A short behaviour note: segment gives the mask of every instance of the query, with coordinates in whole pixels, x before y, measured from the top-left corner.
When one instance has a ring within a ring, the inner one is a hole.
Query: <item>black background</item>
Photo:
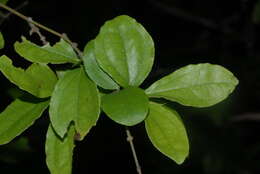
[[[232,174],[246,174],[259,173],[260,149],[260,111],[259,107],[260,101],[260,72],[259,25],[252,22],[252,13],[257,1],[243,0],[231,0],[227,1],[215,0],[129,0],[98,0],[92,1],[86,0],[70,1],[48,0],[42,1],[28,0],[26,5],[19,11],[39,22],[62,33],[66,33],[72,41],[77,42],[81,51],[89,40],[94,38],[105,21],[122,14],[128,15],[134,18],[144,26],[154,39],[156,51],[155,63],[152,71],[142,87],[146,88],[153,82],[165,75],[185,65],[206,62],[222,65],[234,73],[241,83],[229,98],[213,107],[201,109],[181,106],[175,103],[169,103],[169,106],[177,110],[183,119],[190,139],[190,154],[184,164],[179,166],[152,147],[145,132],[143,123],[131,129],[139,158],[144,174],[196,173],[215,174],[223,173]],[[116,124],[109,119],[105,115],[101,115],[99,122],[82,142],[77,142],[74,155],[73,174],[94,173],[136,173],[135,167],[129,145],[126,140],[124,127]],[[43,174],[48,172],[45,162],[44,146],[45,136],[49,122],[47,112],[35,124],[16,139],[13,143],[0,147],[0,173],[34,173]],[[13,49],[14,42],[20,39],[22,35],[41,45],[37,35],[29,36],[29,25],[16,16],[12,15],[5,19],[1,18],[0,28],[6,40],[6,48],[0,52],[10,56],[16,66],[25,67],[29,64],[15,53]],[[0,73],[0,109],[2,110],[13,100],[10,96],[15,87]],[[26,137],[28,141],[28,148],[18,148],[14,143],[22,137]],[[55,36],[42,30],[42,32],[52,44],[60,39]],[[10,0],[8,5],[14,8],[25,2],[21,0]]]

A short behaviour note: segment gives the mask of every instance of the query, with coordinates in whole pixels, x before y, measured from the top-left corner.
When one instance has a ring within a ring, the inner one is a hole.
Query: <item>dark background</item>
[[[79,44],[81,50],[89,40],[94,38],[105,21],[122,14],[132,16],[143,25],[154,39],[156,50],[155,64],[152,72],[142,87],[146,88],[154,81],[185,65],[206,62],[222,65],[234,73],[241,83],[229,98],[213,107],[201,109],[181,106],[175,103],[169,105],[177,110],[183,119],[190,139],[190,154],[184,164],[179,166],[152,147],[145,132],[143,123],[131,129],[139,158],[144,174],[186,174],[190,173],[213,174],[256,174],[260,172],[260,88],[260,64],[259,25],[252,18],[257,0],[230,0],[226,1],[216,0],[102,0],[89,1],[85,0],[71,1],[47,0],[43,1],[29,0],[19,11],[39,22],[62,33],[66,33],[71,39]],[[101,115],[98,125],[94,127],[84,141],[77,143],[74,155],[74,174],[93,173],[118,173],[131,174],[136,173],[135,167],[129,145],[126,140],[124,127],[117,125],[105,116]],[[45,137],[49,121],[46,112],[35,124],[10,144],[0,147],[0,173],[33,173],[42,174],[49,173],[45,163],[44,145]],[[0,18],[0,28],[6,40],[6,48],[0,51],[12,58],[16,66],[25,67],[29,64],[13,51],[13,43],[20,39],[22,35],[39,44],[41,43],[37,35],[29,36],[29,28],[27,23],[16,16],[11,15],[7,18]],[[17,92],[16,88],[0,73],[0,111],[4,109],[13,99]],[[43,31],[42,32],[52,44],[60,39],[55,36]],[[15,8],[23,4],[24,0],[10,0],[8,5]]]

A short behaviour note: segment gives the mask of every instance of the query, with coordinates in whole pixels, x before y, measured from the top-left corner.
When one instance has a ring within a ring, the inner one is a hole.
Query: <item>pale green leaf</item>
[[[22,68],[17,68],[12,65],[12,61],[5,55],[0,57],[0,70],[9,80],[20,88],[38,97],[43,98],[51,96],[53,90],[57,80],[55,73],[50,69],[47,65],[34,63],[25,70],[21,69]]]
[[[107,115],[109,117],[116,122],[120,124],[128,126],[132,126],[137,124],[143,121],[146,117],[148,112],[149,102],[148,98],[142,89],[135,87],[129,87],[119,91],[117,91],[103,96],[101,102],[102,109]]]
[[[183,163],[185,159],[189,153],[189,144],[187,135],[186,130],[177,112],[160,104],[155,103],[150,101],[150,110],[146,120],[145,121],[145,125],[149,138],[154,146],[162,153],[179,164]]]
[[[175,101],[187,106],[202,107],[206,107],[211,106],[225,99],[235,88],[238,83],[238,81],[234,75],[229,71],[223,67],[218,65],[214,65],[206,63],[202,64],[190,65],[183,67],[167,76],[164,77],[153,84],[145,91],[151,97],[160,97],[171,100],[171,101]]]
[[[0,49],[4,48],[5,41],[4,40],[2,33],[0,31]]]
[[[46,156],[46,162],[51,174],[71,174],[72,170],[73,153],[74,145],[74,140],[75,130],[74,126],[71,125],[66,136],[62,139],[57,135],[51,125],[50,125],[47,132],[45,148]]]
[[[22,37],[22,42],[16,42],[14,45],[16,52],[21,56],[27,60],[32,62],[39,63],[50,63],[54,64],[71,63],[77,63],[80,61],[77,57],[76,53],[74,52],[72,47],[66,42],[62,39],[57,43],[53,46],[51,46],[47,44],[41,47],[29,41],[24,37]]]
[[[123,15],[106,22],[102,27],[98,35],[95,40],[95,55],[98,62],[101,68],[107,73],[119,84],[124,87],[131,86],[139,86],[144,80],[147,76],[151,70],[153,64],[154,56],[154,44],[152,39],[148,32],[134,19],[125,15]]]
[[[67,131],[68,127],[72,121],[74,121],[76,130],[82,140],[89,131],[97,122],[100,111],[100,99],[98,91],[96,85],[87,77],[83,68],[82,67],[73,70],[67,71],[58,81],[53,92],[51,99],[49,113],[50,111],[50,118],[53,126],[55,130],[60,137],[63,137]]]
[[[99,66],[96,60],[94,52],[94,41],[90,41],[86,46],[84,50],[83,60],[85,68],[86,71],[89,76],[96,84],[105,89],[119,89],[119,87],[110,76],[103,71]]]
[[[19,135],[25,130],[33,124],[35,120],[39,118],[45,109],[48,107],[49,101],[35,102],[24,101],[19,99],[17,99],[9,105],[1,114],[0,112],[0,145],[5,144],[9,142]]]

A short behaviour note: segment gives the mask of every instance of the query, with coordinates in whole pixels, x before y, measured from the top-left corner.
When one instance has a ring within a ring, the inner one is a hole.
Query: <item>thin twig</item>
[[[64,34],[62,34],[56,31],[41,24],[37,22],[32,20],[28,17],[22,14],[14,9],[11,8],[1,3],[0,4],[0,8],[2,8],[21,18],[26,21],[46,31],[61,38],[65,41],[69,43],[78,54],[81,58],[82,56],[82,52],[76,47],[75,46],[75,45],[69,38],[64,36]]]
[[[36,33],[39,37],[43,44],[44,45],[48,44],[47,40],[46,42],[46,37],[43,35],[41,33],[39,28],[31,22],[28,22],[29,25],[31,29],[29,32],[30,35],[33,35],[31,34]],[[33,21],[31,17],[29,17],[27,18],[31,21]]]
[[[134,145],[133,140],[133,136],[131,134],[130,129],[129,131],[128,127],[126,127],[127,141],[129,142],[133,156],[135,162],[136,168],[138,174],[142,174],[141,167],[138,160]]]
[[[5,14],[1,14],[1,18],[4,18],[0,20],[0,26],[3,22],[3,21],[10,17],[12,14],[10,11],[9,13]],[[17,11],[23,8],[28,5],[28,1],[25,1],[14,9]]]
[[[172,7],[166,5],[160,1],[154,0],[149,0],[150,4],[157,8],[161,9],[169,14],[179,17],[180,17],[186,20],[197,23],[201,24],[206,27],[209,28],[214,29],[218,28],[218,25],[215,23],[207,19],[197,16],[195,16],[184,11],[178,8],[174,7],[170,6]]]

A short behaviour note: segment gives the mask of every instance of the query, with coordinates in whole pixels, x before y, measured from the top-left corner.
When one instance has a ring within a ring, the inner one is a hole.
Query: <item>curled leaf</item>
[[[86,46],[84,50],[83,60],[85,68],[86,71],[89,76],[96,84],[105,89],[119,89],[119,87],[110,76],[103,71],[99,66],[96,60],[94,52],[94,41],[90,41]]]
[[[9,80],[20,88],[30,93],[35,96],[40,97],[38,98],[43,98],[51,96],[52,92],[57,81],[57,78],[55,74],[47,65],[34,63],[25,70],[13,66],[12,64],[12,60],[10,59],[6,56],[1,56],[0,59],[0,70]]]
[[[16,52],[21,56],[27,60],[32,62],[39,63],[50,63],[54,64],[71,63],[77,63],[81,60],[78,59],[76,54],[71,46],[66,42],[62,39],[57,43],[53,46],[51,46],[47,44],[43,46],[39,46],[29,41],[24,37],[22,37],[22,42],[16,42],[14,45]]]

